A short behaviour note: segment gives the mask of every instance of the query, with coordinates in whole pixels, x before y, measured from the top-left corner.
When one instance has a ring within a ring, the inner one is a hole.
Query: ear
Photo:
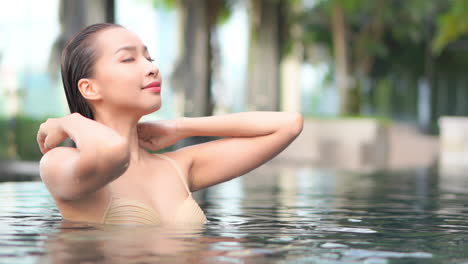
[[[102,96],[96,86],[91,79],[83,78],[78,81],[78,88],[84,98],[90,100],[94,100],[101,99]]]

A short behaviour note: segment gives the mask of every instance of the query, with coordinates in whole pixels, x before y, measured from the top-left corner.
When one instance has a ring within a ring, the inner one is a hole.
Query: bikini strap
[[[170,162],[176,170],[179,177],[182,181],[185,187],[189,194],[191,194],[190,190],[183,174],[182,171],[179,166],[175,160],[163,154],[157,153],[153,153],[153,154]]]

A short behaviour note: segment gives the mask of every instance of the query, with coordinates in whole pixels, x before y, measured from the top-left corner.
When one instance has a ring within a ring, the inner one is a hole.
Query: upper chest
[[[174,165],[165,160],[155,158],[150,162],[137,166],[130,166],[125,173],[115,180],[105,186],[98,191],[78,201],[58,202],[57,204],[62,214],[70,220],[77,219],[82,220],[82,218],[96,220],[100,219],[114,197],[126,199],[139,202],[152,208],[162,216],[169,216],[175,213],[176,208],[179,208],[188,197],[188,193],[179,173],[182,172],[182,178],[187,174],[188,167],[182,162],[177,162],[180,171],[178,172]]]
[[[187,181],[186,177],[187,169],[182,162],[172,161],[177,163],[177,169],[172,163],[162,159],[153,159],[150,163],[140,166],[129,167],[125,174],[109,184],[110,194],[114,197],[126,198],[136,200],[144,203],[150,206],[159,212],[163,213],[172,211],[177,205],[186,200],[188,193],[186,185]]]

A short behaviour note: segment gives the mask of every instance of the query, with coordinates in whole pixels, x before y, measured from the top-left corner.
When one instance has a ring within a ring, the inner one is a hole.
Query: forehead
[[[134,33],[124,28],[118,27],[114,28],[111,28],[103,31],[98,34],[96,38],[96,43],[102,55],[107,54],[112,55],[120,48],[124,46],[135,46],[139,48],[143,47],[143,44],[140,38]]]

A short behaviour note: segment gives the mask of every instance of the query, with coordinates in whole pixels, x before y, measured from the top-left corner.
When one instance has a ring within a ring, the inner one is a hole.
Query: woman
[[[190,193],[232,179],[254,169],[271,159],[288,146],[302,130],[303,120],[301,114],[293,112],[247,112],[205,117],[182,117],[172,120],[138,123],[141,117],[160,109],[162,80],[160,73],[142,42],[137,36],[120,25],[104,23],[87,26],[68,42],[62,53],[62,79],[71,114],[60,118],[50,118],[40,126],[37,137],[40,150],[44,154],[40,162],[40,175],[65,220],[112,224],[203,224],[208,220]],[[172,145],[178,141],[191,136],[216,136],[225,138],[190,146],[162,154],[152,154],[146,150],[156,151]],[[57,146],[68,137],[76,143],[76,148]]]

